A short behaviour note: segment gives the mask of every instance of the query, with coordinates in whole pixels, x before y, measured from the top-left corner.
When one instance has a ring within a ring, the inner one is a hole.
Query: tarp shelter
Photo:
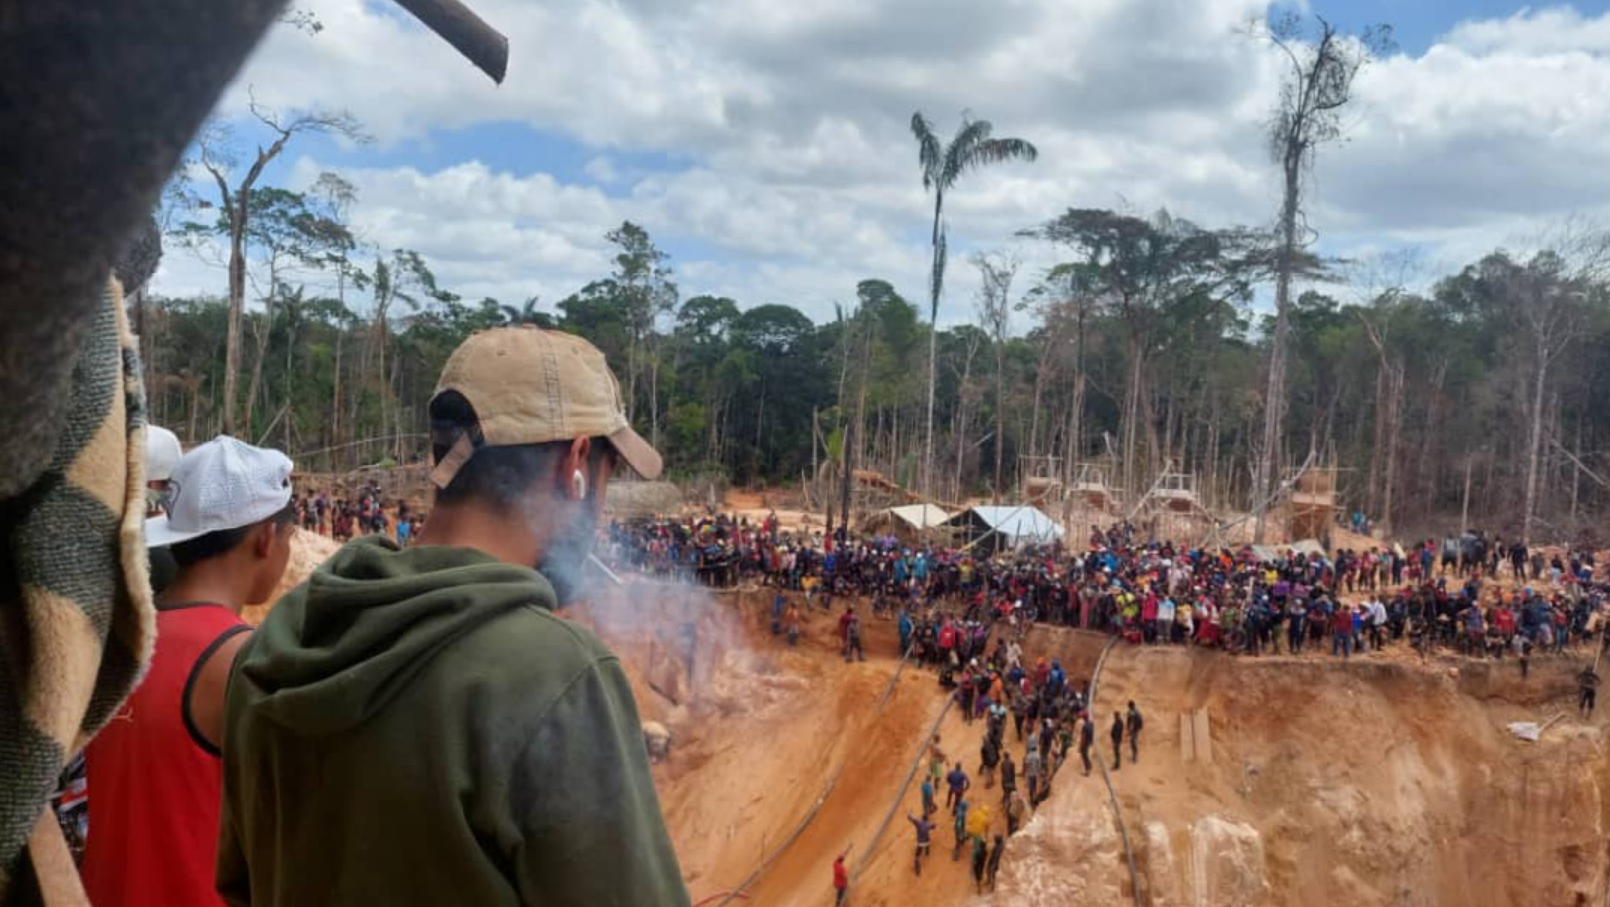
[[[1064,536],[1064,528],[1039,510],[1029,505],[977,506],[955,515],[945,525],[955,529],[964,543],[972,544],[984,554],[1031,544],[1047,544]]]
[[[1292,550],[1305,555],[1310,558],[1326,556],[1326,551],[1317,539],[1308,538],[1293,543],[1289,546]]]
[[[1281,545],[1252,545],[1251,549],[1254,555],[1262,562],[1274,562],[1284,560],[1292,553],[1302,554],[1309,558],[1325,556],[1325,551],[1318,541],[1313,539],[1305,539],[1293,543]]]
[[[891,535],[905,543],[910,544],[918,542],[926,531],[937,528],[951,518],[951,514],[936,506],[929,504],[915,504],[888,508],[872,514],[863,521],[863,531],[869,534],[882,535]]]

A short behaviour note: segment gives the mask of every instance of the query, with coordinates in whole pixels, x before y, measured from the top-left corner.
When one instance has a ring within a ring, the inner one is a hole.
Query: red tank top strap
[[[188,704],[201,668],[227,639],[250,629],[232,610],[211,602],[180,602],[158,606],[156,648],[147,675],[115,718],[91,741],[87,753],[91,823],[83,874],[91,903],[147,907],[177,903],[207,905],[223,903],[212,887],[221,794],[221,765],[218,748],[200,734]]]

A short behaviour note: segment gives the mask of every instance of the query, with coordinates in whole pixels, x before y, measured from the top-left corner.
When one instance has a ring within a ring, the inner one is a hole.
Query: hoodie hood
[[[352,729],[385,707],[443,647],[481,624],[516,608],[533,606],[553,610],[556,595],[548,581],[533,569],[505,563],[475,549],[423,546],[403,550],[378,535],[349,543],[319,567],[304,583],[282,598],[242,651],[232,683],[246,684],[264,716],[303,735],[327,735]]]

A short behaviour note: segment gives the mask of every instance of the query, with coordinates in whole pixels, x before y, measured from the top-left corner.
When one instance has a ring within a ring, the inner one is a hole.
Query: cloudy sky
[[[953,265],[941,322],[969,318],[974,280],[964,259],[969,250],[1013,250],[1032,272],[1051,253],[1013,235],[1070,207],[1107,207],[1145,214],[1162,207],[1206,225],[1268,225],[1278,205],[1279,178],[1265,151],[1262,127],[1279,87],[1281,57],[1244,31],[1270,8],[1257,0],[641,0],[472,0],[472,5],[512,42],[507,81],[498,87],[393,6],[374,0],[306,0],[325,28],[313,36],[280,26],[249,63],[218,109],[249,140],[248,92],[274,108],[346,108],[375,136],[372,144],[354,147],[321,137],[298,138],[264,182],[299,189],[333,169],[359,187],[354,220],[367,243],[421,250],[445,286],[466,297],[554,302],[611,268],[604,232],[627,218],[642,224],[671,255],[684,296],[715,292],[751,305],[780,301],[822,319],[866,277],[885,277],[913,300],[924,298],[931,202],[922,189],[908,119],[919,108],[947,135],[965,110],[1039,146],[1038,163],[1005,165],[967,178],[947,200]],[[1451,269],[1571,213],[1610,214],[1610,15],[1605,4],[1525,7],[1489,0],[1311,0],[1305,5],[1352,31],[1380,21],[1394,25],[1399,50],[1362,74],[1346,142],[1322,150],[1309,211],[1325,251],[1355,257],[1412,247],[1431,268]],[[223,270],[173,248],[155,288],[173,294],[223,291]]]

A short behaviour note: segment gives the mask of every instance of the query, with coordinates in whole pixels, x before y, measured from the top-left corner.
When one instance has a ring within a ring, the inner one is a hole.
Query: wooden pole
[[[450,44],[497,83],[501,84],[506,74],[509,51],[508,39],[485,22],[475,12],[458,0],[396,0],[397,4],[415,16],[423,24]]]

